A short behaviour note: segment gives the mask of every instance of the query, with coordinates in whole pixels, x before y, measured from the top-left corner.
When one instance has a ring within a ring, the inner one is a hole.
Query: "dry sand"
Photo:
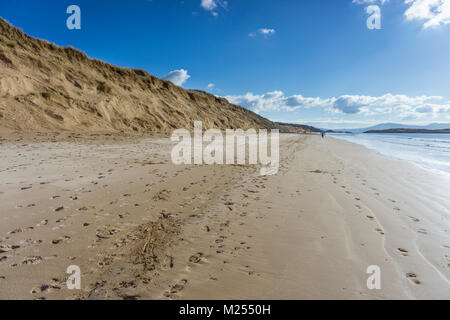
[[[174,166],[170,160],[171,142],[165,137],[142,137],[126,138],[115,135],[46,135],[30,137],[11,135],[2,139],[0,149],[0,299],[361,299],[379,299],[450,298],[450,217],[450,178],[423,170],[415,165],[382,157],[360,146],[327,137],[300,135],[282,135],[280,172],[274,176],[260,177],[258,168],[250,166]],[[66,267],[77,264],[82,270],[82,290],[68,290],[65,285]],[[381,268],[382,290],[369,290],[366,286],[368,265],[377,265]]]

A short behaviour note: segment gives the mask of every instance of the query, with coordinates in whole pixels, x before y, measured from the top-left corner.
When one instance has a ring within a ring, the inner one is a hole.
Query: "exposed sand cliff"
[[[15,131],[30,132],[67,130],[81,132],[152,132],[169,133],[175,128],[191,128],[195,120],[203,121],[204,128],[284,128],[242,107],[231,104],[225,99],[200,91],[186,90],[170,82],[154,77],[145,71],[119,67],[97,60],[88,58],[84,53],[70,47],[63,48],[49,42],[31,37],[0,19],[0,131]]]

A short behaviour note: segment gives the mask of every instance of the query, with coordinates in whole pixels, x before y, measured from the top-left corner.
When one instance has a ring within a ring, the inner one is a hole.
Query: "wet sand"
[[[281,168],[276,176],[260,176],[258,168],[253,166],[175,166],[169,161],[172,144],[166,137],[134,137],[78,135],[26,137],[10,135],[3,137],[0,148],[0,299],[393,299],[450,299],[450,179],[424,170],[410,163],[385,158],[357,145],[327,137],[300,135],[282,135],[280,149]],[[68,290],[66,268],[75,264],[81,268],[82,290]],[[381,268],[381,290],[369,290],[366,285],[370,264]]]

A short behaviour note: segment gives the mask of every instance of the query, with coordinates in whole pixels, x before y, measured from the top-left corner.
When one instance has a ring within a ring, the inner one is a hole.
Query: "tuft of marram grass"
[[[97,87],[98,92],[109,94],[111,94],[112,90],[113,89],[104,82],[101,82]]]

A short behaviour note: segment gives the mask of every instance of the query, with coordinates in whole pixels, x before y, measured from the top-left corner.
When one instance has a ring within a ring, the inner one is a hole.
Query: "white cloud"
[[[250,37],[252,37],[252,38],[257,36],[257,34],[260,34],[266,37],[272,35],[274,35],[276,33],[275,29],[271,28],[261,28],[256,31],[258,32],[251,32],[247,35]]]
[[[405,13],[407,20],[417,20],[424,21],[423,27],[427,28],[440,26],[442,24],[450,24],[450,0],[405,0],[406,4],[410,5],[410,6]]]
[[[264,35],[268,36],[266,35],[272,35],[276,33],[275,29],[267,28],[261,28],[257,31],[261,34]]]
[[[322,98],[318,97],[305,97],[300,94],[289,96],[280,91],[274,91],[259,95],[251,93],[239,96],[225,96],[229,101],[235,104],[241,105],[257,113],[279,111],[291,112],[300,109],[313,108],[317,107],[323,109],[327,112],[332,114],[373,116],[378,115],[390,115],[398,117],[405,117],[413,115],[418,118],[428,116],[436,117],[440,114],[446,114],[450,113],[450,102],[443,102],[442,97],[436,96],[423,96],[411,97],[404,95],[400,95],[386,94],[378,97],[359,95],[344,95],[337,97]]]
[[[231,102],[248,108],[258,113],[268,111],[293,111],[300,108],[305,108],[321,106],[326,107],[331,105],[333,101],[329,99],[313,98],[307,98],[300,95],[285,96],[282,91],[273,91],[261,95],[257,95],[250,93],[240,96],[226,96],[225,98]]]
[[[220,8],[227,9],[228,3],[227,1],[223,0],[201,0],[201,4],[200,5],[203,9],[207,11],[211,11],[212,15],[217,16],[218,14],[216,10]]]
[[[337,98],[333,104],[333,108],[340,112],[351,114],[362,113],[367,115],[372,114],[388,113],[409,110],[415,107],[420,107],[425,105],[428,101],[439,100],[443,97],[431,96],[425,96],[411,97],[404,95],[397,95],[387,94],[382,96],[377,97],[357,95],[344,95]]]
[[[162,79],[167,80],[168,80],[175,84],[176,85],[181,86],[191,77],[188,73],[188,71],[183,69],[178,69],[180,70],[175,70],[170,72]]]
[[[215,84],[211,83],[210,82],[207,86],[207,88],[211,90],[212,89],[215,87]]]
[[[202,0],[201,3],[201,7],[202,7],[206,10],[210,11],[215,9],[216,7],[217,9],[217,4],[215,0]]]

